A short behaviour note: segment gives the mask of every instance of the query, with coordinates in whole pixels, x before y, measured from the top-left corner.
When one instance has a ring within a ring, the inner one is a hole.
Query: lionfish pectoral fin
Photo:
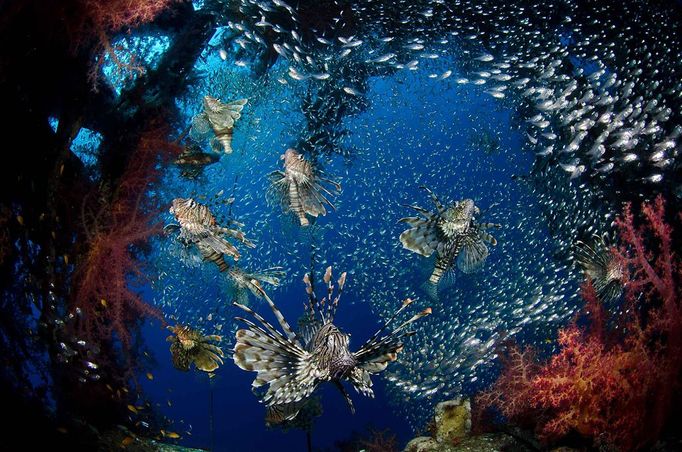
[[[480,238],[476,230],[468,235],[463,239],[463,243],[457,258],[457,266],[463,273],[471,273],[481,269],[489,253],[488,248]]]
[[[351,414],[355,414],[355,409],[352,400],[350,396],[342,384],[339,380],[333,380],[334,383],[338,390],[340,391],[344,398],[351,412]]]
[[[497,241],[494,236],[493,236],[487,232],[482,230],[479,230],[478,234],[481,240],[482,240],[492,245],[492,246],[496,246],[497,245]]]
[[[404,248],[419,254],[428,258],[433,253],[436,248],[438,238],[435,233],[435,230],[429,222],[423,222],[415,227],[402,232],[399,237],[400,241]]]
[[[256,377],[252,384],[255,389],[269,385],[266,393],[261,396],[261,401],[269,406],[300,401],[308,397],[318,386],[322,372],[314,363],[309,352],[303,349],[298,340],[284,335],[278,331],[261,316],[246,306],[234,303],[235,306],[248,313],[259,322],[260,326],[246,318],[237,317],[237,320],[246,324],[248,328],[238,330],[236,334],[236,343],[233,350],[233,358],[236,365],[244,370],[258,372]],[[262,292],[264,297],[269,300],[266,294]]]

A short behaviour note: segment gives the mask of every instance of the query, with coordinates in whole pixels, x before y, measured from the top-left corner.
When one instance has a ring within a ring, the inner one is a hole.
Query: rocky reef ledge
[[[429,430],[432,436],[422,436],[412,439],[405,447],[404,452],[458,452],[462,451],[481,452],[487,452],[509,450],[519,451],[530,450],[512,436],[505,433],[489,433],[478,435],[471,435],[471,405],[469,399],[457,399],[441,402],[436,406]]]

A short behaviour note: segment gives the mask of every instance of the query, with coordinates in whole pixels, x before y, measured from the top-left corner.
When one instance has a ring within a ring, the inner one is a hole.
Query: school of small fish
[[[240,0],[219,29],[194,70],[203,76],[178,103],[191,119],[191,139],[223,154],[240,151],[216,161],[191,152],[184,159],[196,158],[202,177],[181,178],[191,160],[180,160],[159,195],[169,201],[180,196],[215,207],[217,219],[180,223],[181,240],[159,240],[150,270],[155,272],[155,301],[180,324],[235,333],[234,287],[261,280],[273,285],[266,292],[275,299],[297,285],[290,277],[331,264],[347,269],[355,287],[347,304],[366,303],[379,318],[392,318],[396,298],[425,301],[424,281],[436,282],[455,265],[462,272],[432,300],[433,314],[414,324],[414,334],[396,362],[384,372],[394,409],[419,429],[436,401],[475,391],[489,382],[500,342],[519,335],[526,341],[553,346],[554,332],[581,307],[578,292],[584,271],[594,278],[599,296],[608,301],[621,295],[620,268],[611,260],[605,235],[615,232],[612,223],[624,196],[634,199],[662,192],[670,199],[682,199],[680,160],[682,125],[682,46],[676,18],[661,5],[636,0],[625,2],[548,1],[544,2],[455,0],[323,2],[327,8],[310,27],[311,7],[278,0]],[[227,221],[246,225],[246,235],[259,245],[243,256],[246,268],[266,266],[265,276],[245,276],[210,253],[239,257],[220,236]],[[276,418],[291,418],[310,391],[271,392]],[[422,186],[428,187],[437,212],[418,207]],[[181,259],[178,250],[194,244],[200,255]],[[405,218],[406,204],[422,216]],[[253,295],[264,293],[260,283],[248,288]],[[249,312],[244,292],[235,300]],[[277,204],[265,202],[274,191]],[[225,104],[217,99],[243,99]],[[334,206],[336,214],[323,217]],[[283,161],[284,169],[271,173]]]

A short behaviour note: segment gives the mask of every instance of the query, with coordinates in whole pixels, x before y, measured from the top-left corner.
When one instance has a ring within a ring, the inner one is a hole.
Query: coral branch
[[[167,127],[156,125],[144,132],[126,170],[121,179],[112,201],[103,205],[94,224],[86,224],[86,228],[93,227],[97,229],[88,231],[89,238],[88,251],[79,266],[75,278],[76,282],[72,308],[79,308],[82,313],[82,320],[78,326],[80,334],[92,342],[112,341],[115,334],[127,350],[131,344],[130,330],[141,317],[147,316],[163,320],[160,311],[148,305],[129,285],[135,281],[141,282],[145,279],[134,252],[137,247],[161,232],[161,225],[154,220],[159,208],[151,206],[147,199],[148,188],[158,181],[160,156],[167,156],[178,149],[166,141]],[[106,219],[103,225],[102,218]]]
[[[576,433],[596,445],[605,443],[623,450],[635,449],[650,443],[658,436],[669,416],[675,389],[679,387],[682,364],[682,321],[678,291],[682,273],[679,258],[672,250],[672,227],[665,221],[665,201],[659,196],[654,203],[642,204],[643,222],[638,227],[630,205],[626,205],[622,216],[616,222],[620,232],[621,247],[613,251],[626,270],[625,298],[630,314],[614,319],[612,328],[607,327],[608,317],[589,280],[581,291],[586,304],[580,317],[558,332],[559,352],[540,368],[515,348],[503,361],[502,374],[493,386],[477,398],[482,407],[497,407],[504,416],[515,422],[533,420],[539,437],[547,443],[556,442],[570,433]],[[585,320],[586,327],[578,327],[579,320]]]

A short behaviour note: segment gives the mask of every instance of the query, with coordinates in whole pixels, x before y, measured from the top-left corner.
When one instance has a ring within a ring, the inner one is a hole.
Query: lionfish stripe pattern
[[[273,191],[279,199],[285,209],[294,213],[297,217],[302,227],[310,224],[307,215],[314,217],[326,215],[326,206],[334,210],[335,208],[329,198],[336,196],[341,188],[339,184],[331,180],[322,177],[320,173],[314,169],[313,165],[294,149],[289,149],[281,157],[284,162],[284,171],[276,171],[270,174]],[[325,187],[323,183],[330,184],[332,190]]]
[[[293,420],[307,402],[306,400],[284,404],[272,405],[267,407],[265,419],[266,424],[271,425],[279,424],[288,421]]]
[[[241,113],[248,99],[242,99],[226,103],[210,96],[204,96],[204,111],[195,117],[192,124],[192,133],[194,137],[203,135],[210,129],[214,135],[211,145],[212,149],[216,152],[222,152],[229,154],[233,152],[232,145],[232,139],[235,122],[241,117]]]
[[[614,300],[621,295],[623,287],[622,283],[624,272],[622,265],[610,250],[604,237],[593,235],[590,244],[578,240],[575,245],[575,258],[577,262],[591,281],[599,298],[607,302]]]
[[[465,273],[471,273],[481,268],[489,254],[487,243],[493,246],[497,244],[496,240],[486,229],[502,227],[501,225],[490,223],[477,223],[474,218],[481,213],[471,199],[457,201],[445,207],[434,193],[426,187],[420,187],[427,191],[436,208],[436,212],[432,212],[415,205],[406,206],[418,212],[420,216],[403,218],[398,221],[408,224],[411,228],[401,233],[399,238],[404,248],[426,257],[430,256],[436,251],[436,258],[434,268],[429,278],[429,283],[435,286],[440,282],[444,275],[452,273],[455,266]]]
[[[194,243],[203,248],[201,252],[204,257],[211,251],[219,254],[226,254],[238,261],[240,254],[236,247],[226,240],[223,236],[228,236],[238,240],[248,247],[255,247],[253,243],[247,239],[241,231],[226,228],[217,224],[215,218],[208,207],[190,198],[175,198],[172,203],[170,211],[175,217],[179,223],[180,234],[179,239],[188,243]]]
[[[167,338],[171,345],[170,349],[174,367],[183,371],[188,371],[193,362],[197,369],[207,372],[212,372],[222,365],[224,355],[221,348],[210,342],[215,342],[219,343],[222,339],[219,335],[210,335],[204,336],[200,332],[189,327],[190,326],[177,325],[167,327],[174,335]]]
[[[320,384],[327,381],[333,382],[343,395],[351,410],[354,411],[352,401],[341,384],[341,380],[348,380],[357,391],[367,396],[373,396],[370,375],[384,370],[391,361],[395,361],[403,346],[403,338],[414,333],[404,329],[414,321],[431,313],[430,307],[415,315],[386,335],[382,335],[399,314],[410,304],[411,300],[407,299],[390,319],[355,353],[349,351],[349,336],[337,328],[333,323],[345,282],[346,273],[341,274],[336,287],[332,282],[331,266],[326,270],[323,280],[327,288],[327,295],[319,301],[314,292],[310,275],[304,277],[309,303],[306,308],[305,323],[299,334],[295,333],[267,294],[262,293],[283,332],[277,330],[261,316],[246,306],[236,303],[234,304],[256,320],[258,324],[242,317],[236,317],[248,327],[237,331],[233,357],[235,364],[245,370],[258,372],[252,386],[258,388],[270,385],[260,400],[271,407],[299,402],[309,397]],[[334,296],[335,287],[339,288],[338,294]]]

